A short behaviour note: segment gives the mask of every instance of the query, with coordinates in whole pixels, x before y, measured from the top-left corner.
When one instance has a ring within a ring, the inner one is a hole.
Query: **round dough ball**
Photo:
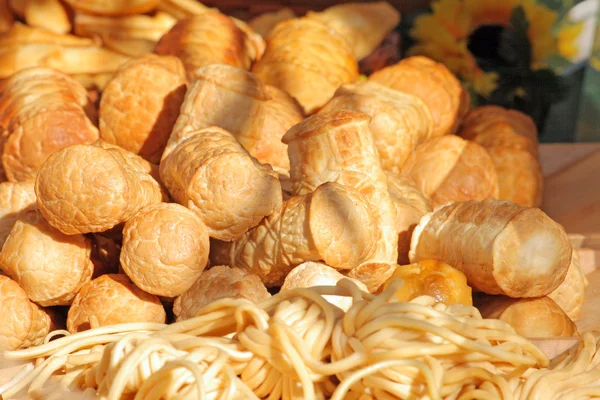
[[[26,181],[24,182],[6,182],[0,183],[0,249],[1,249],[15,222],[19,213],[24,210],[29,209],[36,208],[36,197],[34,189],[34,181]]]
[[[80,288],[91,279],[93,271],[93,264],[91,260],[91,240],[82,235],[66,235],[50,226],[37,209],[24,212],[15,223],[8,237],[0,254],[0,267],[24,289],[30,299],[42,306],[69,305]]]
[[[101,326],[123,323],[144,322],[166,323],[166,313],[163,306],[158,297],[145,292],[135,286],[125,274],[108,274],[95,279],[83,286],[75,298],[69,310],[67,320],[67,330],[72,333],[90,329],[92,323],[97,322]]]
[[[124,271],[137,286],[146,292],[160,296],[173,297],[180,295],[191,287],[201,274],[207,264],[210,244],[207,228],[202,221],[195,213],[183,206],[173,203],[160,203],[143,208],[132,220],[126,221],[123,232],[123,243],[120,257],[121,265]]]

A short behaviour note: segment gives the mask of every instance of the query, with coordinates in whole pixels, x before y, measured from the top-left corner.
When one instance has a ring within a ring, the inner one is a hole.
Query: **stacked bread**
[[[0,310],[20,309],[26,318],[11,316],[10,323],[1,333],[0,348],[20,348],[38,342],[59,319],[53,313],[61,310],[71,332],[123,322],[161,322],[192,318],[201,307],[223,297],[238,297],[258,302],[270,297],[269,291],[332,284],[350,278],[364,291],[378,292],[394,278],[410,282],[397,297],[403,301],[438,290],[440,302],[471,302],[471,289],[503,300],[482,299],[483,311],[511,321],[519,330],[521,310],[530,308],[565,323],[558,334],[571,334],[586,282],[564,229],[539,210],[541,183],[535,126],[520,112],[487,106],[469,111],[469,94],[443,65],[422,57],[407,58],[359,82],[357,62],[385,36],[381,27],[373,31],[379,38],[355,42],[348,40],[371,26],[386,4],[356,6],[289,18],[275,25],[265,41],[245,23],[214,10],[180,0],[109,2],[70,0],[78,21],[94,21],[103,39],[155,41],[154,54],[129,54],[109,78],[96,108],[82,84],[56,69],[33,67],[14,72],[3,84],[0,99],[0,155],[7,182],[0,183],[0,238],[3,246],[0,256]],[[150,39],[120,26],[142,27],[147,18],[158,18],[165,12],[178,21]],[[327,300],[346,310],[350,299],[333,295]],[[363,22],[353,29],[348,17],[355,15]],[[37,28],[27,28],[31,39],[36,41]],[[531,336],[547,328],[524,329]],[[524,184],[524,190],[511,191],[515,183]],[[7,35],[25,27],[16,24]],[[80,29],[95,32],[91,23]],[[61,35],[61,40],[85,40]]]

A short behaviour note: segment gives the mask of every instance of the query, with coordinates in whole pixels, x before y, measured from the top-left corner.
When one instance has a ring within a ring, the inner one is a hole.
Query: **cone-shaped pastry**
[[[420,191],[412,181],[387,171],[388,188],[390,195],[396,210],[396,225],[398,232],[398,264],[404,265],[409,263],[408,255],[410,248],[410,243],[413,230],[418,224],[422,216],[432,211],[431,201]]]
[[[160,203],[146,207],[139,212],[130,220],[125,223],[123,230],[123,242],[120,257],[120,264],[124,271],[137,286],[148,293],[166,297],[174,297],[180,295],[191,287],[194,282],[199,278],[208,261],[209,243],[208,231],[203,222],[190,210],[176,203]]]
[[[415,182],[417,187],[423,194],[431,199],[433,207],[452,202],[457,202],[471,200],[482,200],[488,197],[498,197],[498,180],[496,170],[491,158],[484,148],[478,144],[453,135],[447,135],[428,140],[417,147],[404,164],[401,171],[401,175]]]
[[[33,68],[20,71],[3,83],[0,98],[0,131],[3,131],[1,140],[2,166],[9,181],[23,181],[35,178],[38,171],[42,165],[51,154],[72,144],[94,142],[98,137],[98,131],[85,111],[91,113],[88,95],[84,87],[68,76],[55,70],[40,68]]]
[[[280,88],[296,99],[307,114],[312,113],[329,101],[338,87],[345,83],[351,83],[358,79],[358,65],[349,45],[342,36],[329,29],[324,23],[308,18],[301,18],[283,21],[276,26],[268,37],[267,45],[264,56],[253,66],[252,71],[265,83]]]
[[[299,288],[308,288],[318,286],[336,286],[337,282],[343,279],[349,279],[333,268],[321,263],[309,261],[301,264],[294,268],[287,276],[281,288],[281,291],[289,290]],[[343,296],[323,296],[327,301],[345,311],[349,309],[353,303],[351,297]],[[356,284],[358,288],[366,292],[368,291],[366,286],[360,281],[355,279],[350,279]]]
[[[512,297],[539,297],[549,294],[556,289],[565,278],[571,259],[572,247],[564,228],[538,209],[525,207],[506,201],[495,200],[490,198],[481,202],[473,201],[452,204],[439,208],[423,217],[413,233],[409,257],[412,263],[424,259],[432,259],[444,261],[465,273],[469,284],[475,289],[488,294],[502,294]]]
[[[147,293],[135,286],[125,274],[107,274],[85,284],[75,298],[69,310],[67,320],[67,329],[72,333],[83,331],[95,327],[122,323],[145,322],[166,323],[166,312],[158,297]]]
[[[90,14],[101,15],[118,16],[147,13],[155,9],[160,0],[129,0],[125,1],[121,0],[65,0],[67,4],[74,8],[75,10]]]
[[[252,63],[261,56],[262,47],[256,44],[254,39],[245,32],[229,17],[216,11],[211,11],[181,20],[157,42],[155,50],[157,54],[176,56],[181,59],[190,79],[197,68],[210,64],[227,64],[244,69],[250,69]]]
[[[195,130],[217,125],[232,133],[247,151],[260,162],[269,164],[279,171],[286,173],[290,169],[286,145],[280,140],[289,128],[303,120],[302,108],[290,96],[274,87],[265,85],[252,73],[232,66],[221,64],[213,64],[194,71],[194,79],[186,95],[186,102],[181,111],[181,116],[175,131],[182,129]]]
[[[395,208],[388,191],[387,179],[381,165],[369,126],[371,119],[368,115],[354,111],[339,111],[330,113],[320,113],[306,119],[286,133],[283,140],[287,144],[291,164],[290,177],[293,184],[293,195],[301,195],[309,192],[325,182],[335,182],[354,189],[363,194],[371,206],[371,210],[377,227],[377,249],[372,258],[363,263],[396,263],[398,255],[398,232],[396,228]],[[335,265],[325,260],[328,265],[335,267]],[[357,263],[351,267],[358,267],[361,263]]]
[[[499,319],[505,321],[515,329],[516,333],[524,337],[533,339],[538,338],[543,339],[555,337],[569,337],[578,336],[577,328],[575,324],[561,308],[551,299],[545,296],[537,298],[525,299],[520,299],[510,298],[503,296],[476,296],[476,305],[484,318],[488,318]]]
[[[359,60],[371,54],[383,40],[386,36],[400,21],[400,14],[392,5],[384,1],[379,2],[365,3],[353,3],[339,4],[328,8],[321,12],[308,12],[307,17],[315,19],[325,23],[328,27],[337,32],[351,44],[355,57]]]
[[[333,183],[325,183],[312,192],[286,200],[280,210],[263,219],[257,227],[247,233],[239,240],[229,243],[215,242],[210,254],[213,264],[225,264],[241,268],[258,275],[267,287],[280,286],[289,272],[296,266],[305,261],[323,261],[338,270],[350,269],[372,258],[377,245],[377,230],[370,206],[365,197],[353,189]]]
[[[40,210],[51,225],[67,235],[79,233],[104,232],[132,218],[134,214],[147,205],[161,202],[164,198],[161,186],[150,174],[152,167],[147,161],[119,147],[101,143],[94,145],[74,145],[54,153],[42,167],[37,177],[35,189]]]
[[[83,235],[65,235],[48,224],[39,211],[35,209],[23,212],[15,223],[4,244],[0,257],[0,267],[23,288],[31,300],[42,306],[69,305],[79,290],[85,283],[90,281],[93,273],[93,264],[90,258],[91,250],[91,240]]]
[[[196,213],[208,228],[210,237],[228,241],[241,237],[246,231],[255,226],[265,217],[281,207],[282,193],[277,174],[270,167],[259,163],[242,147],[232,134],[219,127],[211,127],[194,131],[177,128],[182,125],[178,120],[163,156],[160,166],[160,177],[175,201],[189,208]],[[187,96],[182,109],[187,109]]]
[[[433,122],[429,109],[418,97],[391,89],[374,82],[361,82],[354,84],[344,85],[337,90],[334,97],[319,112],[328,112],[346,110],[353,110],[363,112],[371,117],[370,129],[373,135],[376,146],[379,153],[382,167],[386,170],[398,173],[411,152],[421,143],[432,136]]]
[[[403,92],[412,94],[420,98],[429,108],[434,120],[434,136],[439,136],[455,132],[461,119],[468,109],[468,97],[455,76],[442,64],[421,56],[415,56],[403,59],[398,63],[375,72],[368,78],[370,80]]]
[[[52,331],[61,328],[56,326],[59,320],[58,315],[51,311],[43,308],[30,301],[25,292],[17,283],[8,277],[0,275],[0,315],[2,315],[2,324],[0,324],[0,351],[8,351],[32,346],[42,344],[46,335]]]
[[[526,206],[535,207],[541,206],[543,189],[543,174],[538,158],[537,130],[532,119],[517,110],[510,110],[495,106],[484,106],[473,110],[468,114],[459,133],[462,137],[470,139],[482,145],[490,155],[497,171],[499,188],[498,199],[507,200]]]
[[[548,297],[555,301],[568,316],[574,321],[578,318],[582,308],[584,300],[585,290],[589,283],[585,274],[581,268],[578,250],[574,249],[571,261],[565,279],[552,293],[548,294]]]
[[[33,181],[27,181],[25,182],[6,182],[0,183],[0,251],[4,243],[17,219],[20,212],[37,208]]]
[[[233,268],[226,266],[215,266],[204,272],[196,281],[191,288],[176,299],[173,306],[173,311],[178,321],[189,319],[195,317],[197,312],[211,303],[223,298],[240,298],[252,301],[256,303],[271,296],[257,275],[248,272],[239,268]]]
[[[100,103],[100,137],[105,141],[119,146],[141,156],[154,164],[158,164],[179,113],[186,91],[186,80],[185,71],[180,60],[176,57],[148,54],[125,63],[103,92]]]

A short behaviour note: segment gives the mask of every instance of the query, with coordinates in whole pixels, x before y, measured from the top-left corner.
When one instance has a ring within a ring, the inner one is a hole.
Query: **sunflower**
[[[480,32],[487,30],[488,38],[491,31],[499,39],[501,31],[509,25],[514,11],[518,6],[522,8],[528,24],[527,35],[531,48],[531,69],[544,68],[544,60],[556,52],[557,41],[552,32],[557,19],[557,13],[534,0],[433,0],[432,12],[421,16],[416,19],[410,36],[417,42],[408,52],[412,55],[424,55],[442,62],[476,92],[484,97],[489,95],[497,88],[498,73],[484,70],[478,63],[479,56],[471,50],[474,38]],[[487,51],[493,51],[499,44],[488,41],[482,46]]]

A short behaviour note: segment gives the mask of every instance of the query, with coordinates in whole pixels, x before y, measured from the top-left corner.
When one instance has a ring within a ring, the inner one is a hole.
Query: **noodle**
[[[437,304],[430,297],[421,297],[409,302],[397,302],[394,295],[400,282],[392,282],[380,296],[363,293],[349,280],[341,280],[336,287],[285,290],[257,304],[242,299],[224,299],[204,307],[195,318],[171,324],[137,323],[98,327],[75,334],[59,331],[50,333],[43,344],[29,349],[5,352],[5,359],[36,361],[34,365],[0,388],[4,400],[29,396],[41,399],[60,399],[75,392],[83,399],[173,399],[196,398],[204,400],[247,399],[296,400],[387,399],[468,400],[544,400],[600,398],[600,336],[590,332],[581,335],[578,346],[550,362],[544,353],[503,321],[483,319],[475,307]],[[325,300],[324,295],[350,296],[354,303],[346,313]]]

